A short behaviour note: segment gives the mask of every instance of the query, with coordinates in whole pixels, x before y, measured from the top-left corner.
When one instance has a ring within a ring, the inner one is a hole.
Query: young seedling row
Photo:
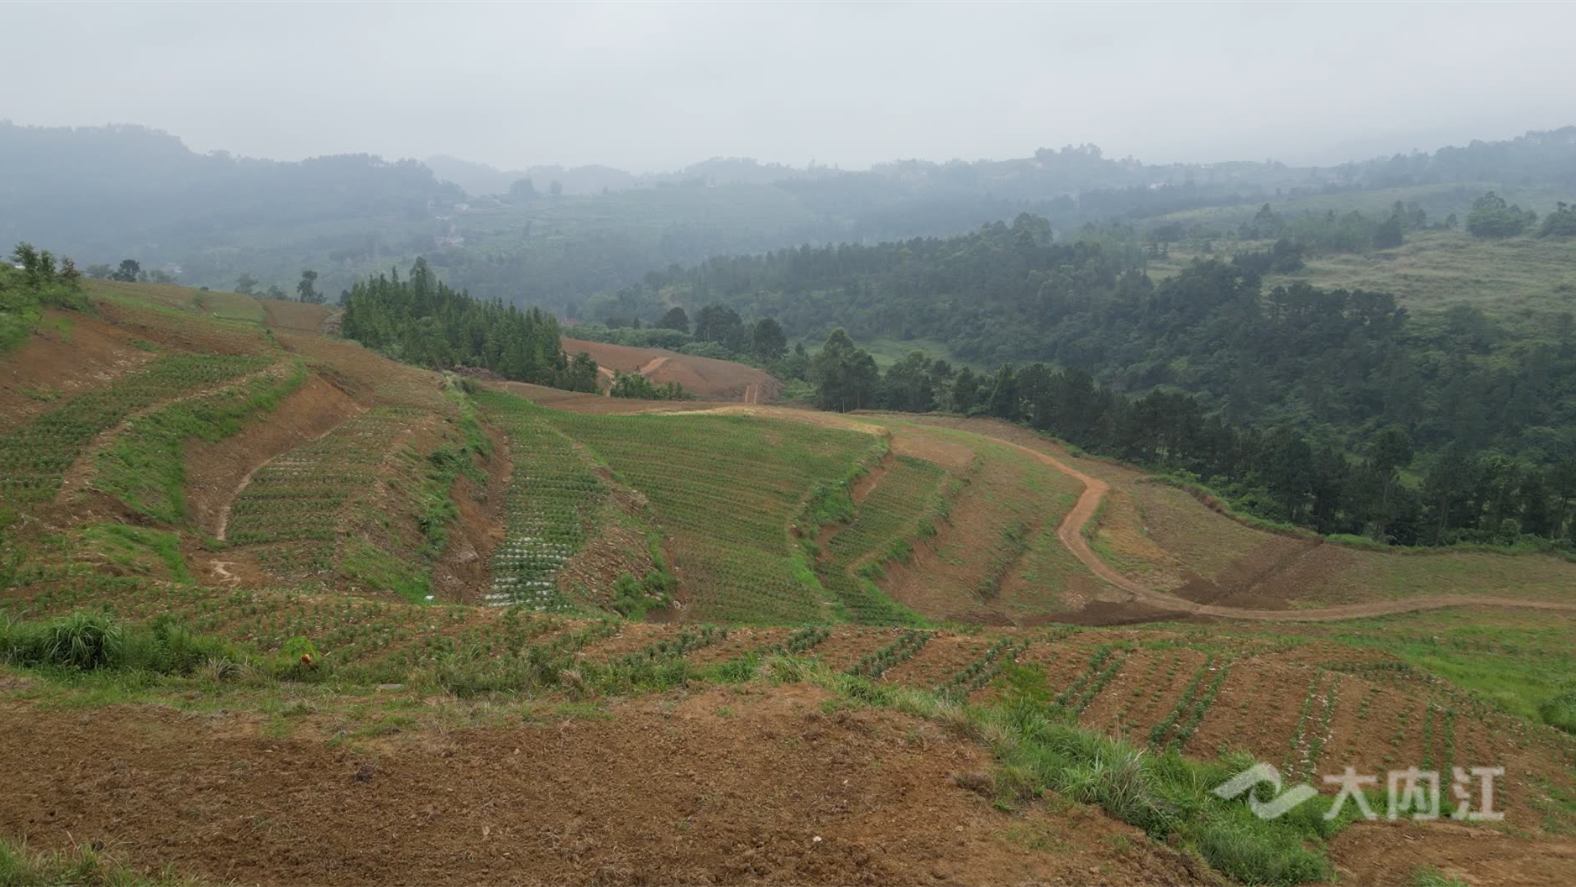
[[[98,435],[122,423],[129,415],[175,397],[223,383],[269,366],[272,357],[207,355],[174,353],[163,355],[109,384],[71,397],[19,427],[0,436],[0,504],[25,505],[48,501],[60,487],[64,473]]]
[[[894,642],[863,657],[847,671],[848,674],[878,680],[890,669],[908,660],[924,648],[934,636],[933,632],[913,630],[907,630]]]
[[[279,546],[278,550],[259,552],[259,560],[280,576],[307,576],[333,567],[344,528],[345,509],[352,500],[367,493],[378,480],[378,468],[413,415],[413,410],[379,406],[343,423],[328,434],[277,457],[258,470],[232,504],[225,539],[235,545]]]
[[[852,622],[864,624],[913,624],[914,615],[896,604],[875,585],[881,563],[888,558],[906,559],[921,528],[921,519],[940,498],[940,485],[946,476],[944,470],[932,463],[898,455],[866,499],[856,507],[852,520],[829,539],[823,557],[815,570],[823,586],[836,597]]]
[[[491,413],[508,434],[514,469],[505,497],[505,537],[492,556],[492,586],[483,598],[493,606],[519,605],[541,610],[566,608],[569,603],[557,587],[557,576],[563,565],[583,547],[589,527],[608,491],[570,440],[542,418],[541,411],[518,399],[500,397],[487,399]]]

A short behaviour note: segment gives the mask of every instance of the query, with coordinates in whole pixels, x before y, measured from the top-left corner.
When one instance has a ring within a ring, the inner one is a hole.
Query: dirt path
[[[53,500],[57,506],[69,503],[88,488],[96,469],[97,457],[137,420],[180,403],[213,395],[267,377],[278,378],[292,369],[290,361],[281,360],[257,371],[239,376],[223,382],[158,402],[133,412],[116,425],[99,433],[82,451],[62,476],[62,483]]]
[[[1118,572],[1095,554],[1083,536],[1083,529],[1096,515],[1109,489],[1109,483],[1079,471],[1044,453],[1022,445],[1003,441],[1083,483],[1085,488],[1074,507],[1066,516],[1057,531],[1058,538],[1073,555],[1101,579],[1129,594],[1132,602],[1180,614],[1253,621],[1327,622],[1461,606],[1493,606],[1569,612],[1576,612],[1576,604],[1514,599],[1480,595],[1427,596],[1305,610],[1271,610],[1235,608],[1196,603],[1174,595],[1147,588]]]
[[[981,432],[973,432],[1016,449],[1083,483],[1084,491],[1057,529],[1058,540],[1094,574],[1129,597],[1127,602],[1158,613],[1143,616],[1140,622],[1187,615],[1250,621],[1279,622],[1329,622],[1465,606],[1502,607],[1576,613],[1576,604],[1508,598],[1484,595],[1433,595],[1312,609],[1286,610],[1251,609],[1202,604],[1146,587],[1117,571],[1094,553],[1083,536],[1084,527],[1094,518],[1111,486],[1107,482],[1080,471],[1036,449]],[[883,427],[836,414],[776,407],[740,406],[719,406],[672,413],[711,413],[765,416],[879,433]],[[1271,580],[1268,575],[1260,583]]]

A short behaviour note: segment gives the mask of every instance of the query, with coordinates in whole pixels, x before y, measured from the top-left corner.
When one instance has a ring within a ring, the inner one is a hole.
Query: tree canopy
[[[393,357],[413,363],[442,368],[465,366],[486,368],[508,379],[589,392],[597,391],[597,365],[584,353],[571,361],[562,349],[558,319],[535,308],[524,310],[496,301],[481,301],[449,288],[432,273],[425,261],[418,258],[406,280],[400,280],[397,273],[373,276],[356,284],[349,292],[342,322],[343,335]]]

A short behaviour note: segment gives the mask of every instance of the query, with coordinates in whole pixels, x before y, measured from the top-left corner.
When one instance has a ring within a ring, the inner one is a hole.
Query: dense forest
[[[558,319],[535,308],[523,310],[497,301],[478,300],[452,289],[436,277],[423,259],[417,259],[406,280],[401,281],[396,270],[387,275],[376,275],[356,284],[344,298],[343,335],[396,359],[425,366],[444,368],[463,366],[485,368],[508,379],[587,392],[596,392],[598,367],[585,353],[569,359],[562,350]]]
[[[1386,426],[1402,429],[1422,451],[1435,451],[1454,441],[1474,449],[1494,449],[1545,463],[1576,449],[1576,329],[1568,312],[1559,316],[1543,342],[1513,338],[1478,308],[1463,304],[1419,320],[1382,292],[1318,288],[1302,281],[1266,289],[1262,276],[1279,265],[1301,261],[1295,243],[1224,259],[1201,260],[1156,283],[1144,272],[1136,248],[1090,242],[1056,243],[1045,220],[1023,215],[1010,225],[993,223],[963,237],[789,250],[759,256],[714,259],[700,266],[650,275],[645,285],[621,292],[617,305],[721,303],[749,316],[777,316],[791,336],[822,335],[828,327],[844,327],[853,339],[927,339],[942,342],[963,362],[986,366],[1039,361],[1086,372],[1100,384],[1134,394],[1156,389],[1189,392],[1228,421],[1260,428],[1285,424],[1331,446],[1358,448]]]

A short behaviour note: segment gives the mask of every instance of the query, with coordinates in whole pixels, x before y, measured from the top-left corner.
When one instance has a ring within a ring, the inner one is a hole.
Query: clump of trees
[[[42,306],[54,306],[80,310],[88,307],[80,287],[82,274],[69,256],[56,257],[50,250],[39,249],[26,241],[15,246],[10,263],[0,263],[0,352],[19,345],[31,332],[42,318]]]
[[[1571,206],[1562,201],[1557,204],[1556,210],[1545,217],[1540,232],[1540,236],[1545,237],[1555,236],[1566,237],[1576,237],[1576,207]]]
[[[82,274],[70,256],[62,256],[58,260],[50,250],[37,248],[28,242],[22,242],[15,247],[11,257],[16,270],[21,271],[20,288],[38,295],[43,295],[51,291],[79,291]]]
[[[1244,240],[1277,240],[1275,253],[1284,256],[1294,249],[1297,256],[1295,267],[1280,266],[1273,269],[1273,273],[1287,273],[1301,268],[1301,255],[1306,252],[1361,252],[1370,249],[1387,249],[1402,246],[1406,234],[1430,228],[1426,211],[1417,203],[1397,200],[1387,214],[1376,216],[1354,210],[1340,215],[1331,209],[1322,215],[1308,214],[1288,220],[1265,203],[1252,220],[1238,226],[1238,236]],[[1449,227],[1448,219],[1446,224],[1433,227]]]
[[[839,328],[831,333],[821,350],[809,362],[807,380],[816,386],[815,404],[822,409],[843,412],[880,407],[879,394],[880,373],[873,358],[868,352],[858,348],[843,329]]]
[[[558,319],[535,308],[525,310],[497,301],[482,301],[451,289],[434,275],[423,259],[417,259],[405,281],[394,272],[372,276],[356,284],[345,297],[342,335],[395,358],[420,365],[444,368],[460,366],[485,368],[508,379],[586,392],[597,392],[597,364],[584,352],[570,359],[562,349]]]
[[[614,379],[609,389],[610,396],[626,398],[650,400],[686,400],[692,397],[677,381],[658,385],[638,372],[630,373],[615,371]]]
[[[319,274],[313,270],[303,270],[300,280],[297,285],[298,298],[300,302],[310,304],[323,304],[326,300],[325,295],[316,289],[316,282]]]
[[[670,308],[650,326],[643,326],[639,317],[610,316],[602,324],[583,324],[565,330],[569,337],[629,346],[664,348],[691,355],[746,362],[770,368],[788,356],[787,334],[775,318],[764,317],[746,324],[735,310],[713,303],[697,311],[692,328],[689,316],[683,307]]]
[[[1501,197],[1491,191],[1475,200],[1467,219],[1467,230],[1475,236],[1483,238],[1504,238],[1519,235],[1538,220],[1535,212],[1522,210],[1519,205],[1509,204]]]

